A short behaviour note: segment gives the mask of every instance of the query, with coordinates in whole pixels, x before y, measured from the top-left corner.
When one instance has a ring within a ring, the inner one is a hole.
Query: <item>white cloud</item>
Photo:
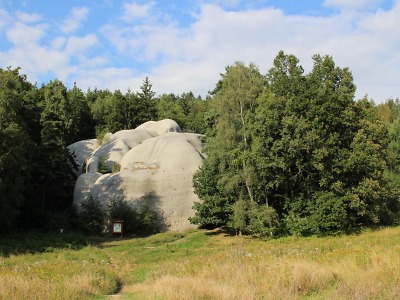
[[[86,66],[94,67],[100,64],[104,64],[104,58],[100,60],[99,56],[87,58],[92,48],[96,46],[98,42],[97,36],[93,34],[89,34],[84,36],[68,36],[70,37],[58,36],[45,42],[43,40],[47,33],[48,26],[44,24],[28,25],[17,21],[6,31],[7,39],[14,45],[8,51],[0,52],[0,66],[4,66],[21,67],[23,73],[27,74],[29,79],[34,82],[44,77],[49,76],[65,81],[68,81],[72,75],[78,73],[82,64]]]
[[[45,30],[47,26],[41,25],[30,26],[17,21],[12,27],[8,29],[7,34],[7,39],[15,45],[21,45],[23,46],[29,44],[37,44],[44,34],[44,30]]]
[[[205,96],[207,92],[214,89],[215,85],[219,78],[219,74],[225,70],[217,64],[208,63],[202,60],[194,61],[178,61],[174,60],[163,64],[152,69],[148,75],[153,84],[154,90],[159,94],[168,93],[172,92],[178,94],[191,91],[197,96],[198,95]]]
[[[111,24],[107,24],[100,28],[100,32],[103,36],[106,40],[107,39],[110,44],[110,46],[114,46],[118,51],[120,53],[122,53],[129,50],[133,50],[134,49],[130,49],[130,44],[135,42],[133,41],[136,41],[131,38],[133,37],[128,35],[132,30],[128,28],[122,28],[118,27],[115,25]],[[136,42],[140,43],[140,39]]]
[[[61,50],[64,46],[67,40],[66,37],[63,36],[59,36],[55,38],[51,41],[51,47],[54,49]]]
[[[163,31],[155,26],[144,37],[146,55],[163,57],[162,63],[153,68],[150,73],[150,79],[154,78],[154,88],[163,91],[174,91],[191,90],[204,96],[206,91],[212,89],[219,78],[219,73],[224,71],[224,67],[240,60],[246,63],[253,62],[257,64],[263,73],[267,72],[279,50],[296,55],[307,72],[312,68],[312,54],[331,55],[338,66],[349,67],[353,73],[358,90],[356,97],[360,98],[367,93],[379,103],[390,97],[400,97],[400,88],[396,82],[400,75],[399,63],[400,59],[400,18],[400,5],[395,6],[391,11],[382,11],[334,15],[323,17],[297,16],[287,16],[282,11],[270,8],[232,12],[226,11],[217,6],[208,4],[203,6],[196,20],[189,29],[167,28]],[[164,32],[160,38],[159,32]],[[381,88],[384,84],[388,88]]]
[[[11,48],[8,52],[0,52],[0,64],[15,67],[22,67],[22,72],[28,75],[28,79],[32,81],[38,81],[41,76],[49,72],[57,75],[70,67],[68,66],[69,60],[62,52],[41,47],[35,44],[30,44],[28,48],[20,47]]]
[[[72,35],[65,35],[77,30],[88,14],[88,8],[75,8],[71,13],[62,31],[48,37],[51,28],[45,24],[28,24],[28,17],[15,16],[19,19],[10,21],[10,15],[0,8],[0,28],[7,28],[7,38],[12,44],[11,49],[0,53],[0,66],[21,66],[30,78],[42,78],[47,75],[71,82],[76,81],[81,88],[93,87],[125,90],[129,88],[137,90],[147,74],[157,93],[179,93],[192,91],[203,96],[214,87],[225,67],[239,60],[246,63],[253,62],[260,67],[260,71],[266,74],[279,50],[296,55],[307,72],[312,69],[312,54],[331,55],[338,66],[347,67],[352,71],[358,88],[357,98],[367,93],[379,103],[390,97],[400,97],[399,81],[400,69],[400,0],[389,10],[378,9],[381,0],[357,0],[353,2],[341,0],[326,0],[325,5],[341,9],[339,13],[323,16],[286,15],[282,10],[267,7],[260,9],[245,9],[230,11],[226,1],[223,7],[203,0],[190,24],[184,27],[177,22],[172,15],[167,15],[156,6],[154,1],[143,4],[126,1],[119,16],[115,15],[113,21],[99,26],[98,32],[81,35],[78,30]],[[7,23],[1,18],[2,14],[8,18]],[[231,5],[237,5],[238,1],[233,0]]]
[[[87,7],[76,7],[71,10],[70,14],[62,23],[62,25],[61,30],[65,33],[69,33],[73,32],[78,29],[81,25],[82,22],[86,20],[89,10]]]
[[[335,7],[341,9],[368,9],[377,7],[384,1],[382,0],[350,0],[352,1],[346,0],[325,0],[323,5],[330,7]]]
[[[65,53],[72,56],[77,56],[83,54],[89,49],[96,45],[98,41],[97,36],[93,34],[89,34],[82,37],[78,36],[71,36],[67,38],[65,49]]]
[[[0,7],[0,32],[11,20],[11,18],[8,12]]]
[[[41,20],[42,19],[41,15],[34,13],[27,13],[20,11],[16,11],[16,15],[17,19],[23,23],[35,23]]]
[[[113,91],[118,89],[124,92],[130,87],[134,91],[138,89],[142,82],[144,78],[140,75],[135,73],[131,68],[124,68],[106,67],[100,68],[96,67],[94,68],[82,70],[74,75],[74,79],[79,87],[85,90],[89,88],[93,88],[108,89]]]
[[[137,20],[140,19],[148,18],[150,15],[150,11],[151,9],[155,4],[154,0],[144,4],[139,4],[135,2],[127,2],[123,4],[124,10],[124,12],[122,18],[125,22],[132,22]]]

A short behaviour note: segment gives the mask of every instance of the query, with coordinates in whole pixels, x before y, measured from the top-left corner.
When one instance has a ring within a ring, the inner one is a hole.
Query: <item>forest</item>
[[[133,128],[149,120],[174,119],[184,131],[204,134],[206,159],[192,180],[196,193],[202,201],[194,206],[196,213],[191,222],[205,228],[224,227],[233,232],[258,236],[293,235],[319,235],[349,233],[368,227],[398,225],[400,221],[400,105],[399,99],[387,99],[378,105],[366,96],[362,99],[355,99],[356,88],[350,69],[336,66],[332,56],[313,55],[313,68],[307,75],[295,55],[279,51],[268,74],[261,74],[256,65],[237,62],[227,67],[219,80],[205,99],[192,93],[155,95],[149,77],[145,78],[138,91],[112,91],[95,88],[84,91],[75,85],[69,90],[62,81],[55,79],[39,87],[29,82],[19,68],[0,69],[0,230],[41,228],[80,227],[76,213],[71,206],[75,179],[74,160],[65,148],[74,142],[95,137],[101,139],[104,133]]]

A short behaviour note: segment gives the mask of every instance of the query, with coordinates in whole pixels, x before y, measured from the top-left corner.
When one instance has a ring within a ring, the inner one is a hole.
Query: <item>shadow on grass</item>
[[[25,232],[17,232],[4,234],[0,236],[0,256],[4,256],[40,253],[51,252],[57,249],[65,249],[78,250],[89,245],[97,245],[106,241],[114,240],[110,237],[92,236],[86,235],[83,233],[71,231],[62,233],[51,231],[47,232],[43,231],[29,231]]]
[[[207,229],[207,233],[206,231],[205,235],[210,236],[216,236],[220,235],[229,236],[234,236],[235,234],[234,232],[229,230],[225,227],[216,227],[218,228],[211,229]]]

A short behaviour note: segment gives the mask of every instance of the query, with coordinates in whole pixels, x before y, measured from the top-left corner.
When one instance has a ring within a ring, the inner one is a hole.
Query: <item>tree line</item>
[[[233,231],[260,236],[281,234],[304,235],[314,235],[337,234],[353,232],[365,227],[400,224],[399,132],[399,102],[391,99],[377,106],[365,97],[356,101],[355,96],[356,87],[349,69],[336,66],[331,56],[313,55],[313,69],[306,75],[296,56],[286,54],[281,51],[274,60],[272,68],[264,76],[253,63],[247,66],[240,62],[227,67],[212,93],[211,109],[215,111],[213,125],[208,128],[206,148],[207,159],[194,177],[194,190],[204,202],[195,205],[196,214],[190,221],[204,227],[223,226]]]
[[[150,80],[146,77],[138,93],[128,90],[125,94],[118,90],[112,92],[108,90],[90,89],[84,92],[75,84],[73,88],[67,89],[62,81],[56,79],[39,87],[29,82],[26,75],[20,73],[20,69],[0,69],[0,230],[12,227],[30,228],[35,227],[62,227],[76,219],[75,213],[71,207],[74,185],[76,178],[74,171],[75,161],[65,147],[77,141],[96,137],[100,138],[107,132],[114,132],[124,129],[132,129],[147,121],[168,118],[175,119],[185,131],[205,132],[206,126],[202,118],[209,102],[188,92],[181,95],[167,94],[155,97]]]
[[[126,92],[95,89],[82,90],[76,85],[68,90],[60,80],[54,80],[39,87],[29,82],[19,69],[0,69],[0,229],[16,226],[25,228],[58,226],[76,219],[70,206],[75,178],[74,161],[66,149],[67,145],[80,140],[96,137],[101,138],[107,132],[133,128],[149,120],[174,119],[185,132],[205,133],[207,157],[193,179],[194,190],[202,201],[194,206],[196,213],[191,222],[205,228],[221,226],[238,233],[257,235],[295,234],[299,235],[349,233],[364,227],[400,224],[400,102],[392,99],[378,105],[367,98],[355,99],[356,88],[350,69],[337,67],[331,56],[314,55],[313,68],[307,75],[296,57],[280,51],[274,61],[272,69],[262,75],[257,66],[240,62],[227,66],[220,79],[206,98],[196,97],[192,93],[155,95],[150,80],[146,77],[137,92]]]

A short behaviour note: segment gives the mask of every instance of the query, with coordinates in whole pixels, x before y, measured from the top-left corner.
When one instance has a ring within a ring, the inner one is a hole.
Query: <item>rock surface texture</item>
[[[194,173],[202,164],[204,157],[202,149],[201,135],[192,133],[183,133],[175,121],[168,119],[157,122],[153,121],[147,122],[132,130],[123,130],[110,135],[107,141],[100,146],[94,147],[94,140],[77,142],[67,148],[75,152],[78,163],[84,166],[83,174],[79,176],[75,186],[74,195],[74,204],[79,210],[81,202],[85,200],[90,195],[97,198],[105,206],[106,201],[112,198],[121,198],[128,201],[133,206],[139,203],[140,199],[146,196],[150,197],[153,208],[159,213],[166,230],[177,231],[196,227],[187,220],[194,215],[193,204],[199,200],[192,187],[192,178]],[[98,173],[105,170],[106,174]]]

